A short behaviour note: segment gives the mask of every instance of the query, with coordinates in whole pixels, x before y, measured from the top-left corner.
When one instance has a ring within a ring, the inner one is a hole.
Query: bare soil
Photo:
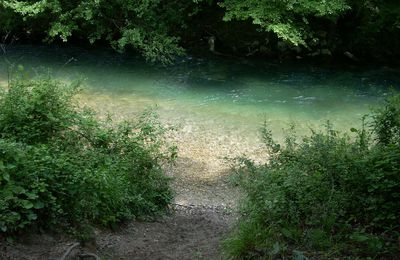
[[[201,207],[195,206],[175,206],[171,214],[155,222],[140,222],[134,221],[121,226],[117,231],[101,230],[95,231],[95,238],[87,243],[73,248],[66,259],[85,259],[81,254],[94,253],[101,259],[222,259],[220,241],[228,231],[234,217],[224,208]],[[60,235],[42,234],[26,234],[13,244],[0,243],[0,259],[60,259],[63,255],[76,241],[72,240]],[[87,257],[86,259],[94,259],[94,257]]]
[[[226,234],[233,219],[232,215],[226,214],[226,212],[210,208],[190,207],[185,207],[176,209],[174,214],[159,221],[150,223],[142,222],[132,222],[124,229],[119,232],[100,235],[100,239],[98,240],[99,250],[104,258],[115,259],[222,259],[220,244],[221,238]]]

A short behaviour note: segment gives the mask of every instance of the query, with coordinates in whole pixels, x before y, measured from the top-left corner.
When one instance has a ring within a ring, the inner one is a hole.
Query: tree
[[[318,1],[314,0],[284,0],[280,1],[262,0],[224,0],[220,5],[227,10],[224,18],[227,22],[235,19],[242,20],[246,20],[250,19],[254,24],[260,26],[261,29],[275,33],[280,38],[296,46],[300,45],[307,46],[310,41],[316,41],[316,32],[313,30],[315,25],[314,20],[321,20],[328,23],[335,23],[341,15],[351,8],[345,0]]]
[[[24,1],[10,0],[3,0],[0,4],[0,8],[6,12],[0,14],[1,19],[7,21],[18,19],[23,22],[25,32],[40,32],[45,31],[47,35],[47,40],[60,39],[66,42],[71,36],[86,37],[91,44],[98,40],[106,40],[116,49],[122,51],[129,45],[138,50],[150,61],[158,60],[164,62],[169,62],[175,54],[183,54],[183,48],[178,45],[179,37],[172,35],[172,31],[181,30],[185,20],[184,15],[189,12],[193,5],[190,1],[139,0],[116,0],[112,1],[98,0],[89,1],[79,0],[72,1],[66,0],[28,0]],[[37,23],[41,24],[37,28],[29,25]],[[11,13],[15,15],[11,17],[4,16]]]
[[[184,49],[181,45],[188,47],[192,44],[198,45],[201,39],[216,32],[224,35],[221,39],[225,49],[235,49],[242,42],[260,41],[266,35],[272,39],[267,47],[271,50],[283,51],[277,48],[277,39],[307,54],[318,50],[327,49],[334,53],[353,52],[357,55],[391,57],[396,54],[400,54],[400,7],[397,0],[185,0],[115,0],[111,1],[101,0],[0,0],[0,33],[6,34],[10,31],[32,38],[50,41],[57,39],[64,41],[74,38],[79,40],[86,39],[91,43],[98,41],[108,42],[113,48],[122,51],[128,47],[134,48],[150,61],[171,62],[176,55],[184,54]],[[248,48],[241,48],[242,54],[248,54]]]

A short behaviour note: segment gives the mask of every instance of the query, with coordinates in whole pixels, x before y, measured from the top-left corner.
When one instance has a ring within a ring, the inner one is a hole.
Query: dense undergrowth
[[[79,228],[88,225],[112,225],[126,219],[151,216],[162,212],[171,200],[172,192],[169,186],[169,179],[163,174],[161,163],[172,160],[175,154],[174,148],[167,145],[164,138],[165,129],[161,126],[153,112],[146,112],[134,123],[130,122],[114,123],[111,118],[100,121],[92,110],[80,108],[74,103],[74,96],[78,90],[78,86],[68,86],[50,79],[41,80],[15,80],[5,89],[0,90],[0,233],[11,234],[33,226],[43,229],[59,227]]]
[[[263,128],[263,139],[269,149],[271,156],[264,165],[256,165],[248,159],[241,159],[235,170],[235,179],[247,195],[243,203],[242,214],[235,230],[225,242],[225,248],[230,257],[237,259],[270,258],[319,259],[332,259],[336,257],[354,259],[366,258],[373,259],[395,259],[400,253],[400,94],[389,98],[383,109],[373,112],[368,123],[364,123],[361,129],[351,129],[352,134],[340,134],[328,123],[325,131],[312,131],[311,135],[301,139],[297,138],[294,130],[289,131],[284,146],[276,143],[267,127]]]

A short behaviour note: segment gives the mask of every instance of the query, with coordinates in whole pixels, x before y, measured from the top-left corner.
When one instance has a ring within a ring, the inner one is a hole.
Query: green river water
[[[282,128],[287,128],[290,123],[297,123],[299,133],[308,132],[310,126],[320,126],[329,119],[341,131],[360,124],[360,117],[368,112],[370,108],[379,104],[389,92],[389,87],[400,88],[400,71],[392,68],[381,67],[319,66],[303,62],[281,63],[254,62],[234,60],[211,60],[189,57],[179,59],[175,65],[167,67],[148,64],[134,55],[122,54],[100,49],[91,50],[75,47],[64,48],[36,46],[15,46],[8,48],[0,63],[0,80],[4,82],[7,78],[7,63],[4,58],[10,63],[23,65],[26,73],[33,76],[49,70],[53,76],[63,80],[85,79],[84,86],[85,90],[81,100],[102,111],[108,111],[118,117],[127,118],[150,106],[156,106],[162,120],[185,127],[187,131],[198,131],[256,137],[261,124],[266,120],[278,138],[282,136]]]

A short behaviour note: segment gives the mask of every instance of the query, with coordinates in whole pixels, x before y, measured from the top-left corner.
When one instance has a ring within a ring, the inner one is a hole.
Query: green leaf
[[[276,255],[280,252],[281,248],[280,244],[278,243],[280,242],[276,242],[273,246],[272,254],[275,255]]]
[[[33,203],[27,200],[21,200],[21,204],[23,208],[28,209],[34,208],[32,207],[34,206]]]
[[[31,212],[27,215],[27,219],[30,220],[36,220],[37,219],[37,215],[35,213]]]
[[[28,192],[24,194],[30,199],[34,199],[38,198],[38,195],[34,193]]]
[[[25,189],[19,186],[14,186],[12,189],[14,194],[20,194],[24,192],[25,190]]]
[[[359,233],[354,233],[350,238],[355,241],[358,242],[359,242],[361,243],[366,241],[370,238],[367,235]]]
[[[36,209],[40,209],[44,207],[44,203],[41,201],[36,201],[34,204],[34,208]]]
[[[282,228],[281,231],[284,236],[288,238],[292,238],[292,233],[290,232],[291,231],[285,228]]]
[[[0,229],[2,232],[6,232],[7,231],[7,227],[4,222],[0,222]]]
[[[293,250],[293,259],[296,260],[306,260],[309,259],[305,256],[304,256],[303,252],[297,250]]]
[[[7,181],[7,183],[10,179],[10,175],[8,173],[4,173],[3,176],[3,180]]]
[[[350,131],[353,132],[357,132],[359,131],[355,128],[350,128]]]

